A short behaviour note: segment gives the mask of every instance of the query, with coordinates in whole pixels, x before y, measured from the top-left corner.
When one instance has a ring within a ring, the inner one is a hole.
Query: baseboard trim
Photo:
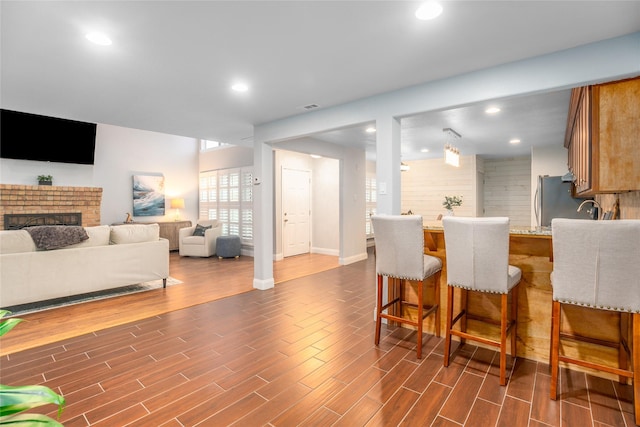
[[[332,256],[339,256],[339,250],[335,249],[322,248],[316,247],[312,247],[311,249],[311,253],[327,255]]]
[[[342,265],[348,265],[357,262],[365,260],[369,257],[368,256],[367,252],[365,252],[360,254],[345,258],[339,258],[339,264]]]
[[[264,280],[260,279],[256,279],[254,278],[253,282],[253,286],[255,289],[264,290],[274,288],[275,284],[275,282],[274,278],[272,278]]]

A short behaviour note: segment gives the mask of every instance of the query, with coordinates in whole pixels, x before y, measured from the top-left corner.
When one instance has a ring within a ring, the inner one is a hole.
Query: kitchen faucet
[[[602,209],[599,203],[595,200],[588,199],[590,200],[585,200],[581,203],[577,209],[577,212],[580,212],[585,204],[589,202],[589,203],[593,203],[594,207],[597,207],[598,211],[598,218],[595,219],[600,219],[600,213]],[[593,210],[593,208],[587,211],[587,212],[591,214]]]

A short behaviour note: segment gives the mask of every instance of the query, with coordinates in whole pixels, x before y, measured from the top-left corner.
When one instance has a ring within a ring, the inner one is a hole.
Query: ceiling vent
[[[319,105],[315,104],[310,104],[303,107],[303,108],[308,111],[314,109],[319,108]]]

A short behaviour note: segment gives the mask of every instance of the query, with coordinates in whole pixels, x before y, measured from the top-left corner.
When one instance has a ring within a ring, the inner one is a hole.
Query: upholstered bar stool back
[[[444,366],[448,366],[450,361],[451,343],[452,334],[461,338],[461,345],[467,339],[497,347],[500,352],[500,385],[506,385],[506,342],[508,333],[511,332],[511,356],[516,357],[517,286],[521,278],[521,270],[509,264],[509,219],[505,217],[472,218],[458,217],[444,217],[443,221],[446,252],[448,293],[447,304]],[[469,313],[468,303],[468,291],[500,294],[500,308],[499,319]],[[500,340],[467,333],[467,320],[476,320],[500,325]],[[460,289],[461,311],[454,317],[454,289]],[[511,303],[510,320],[508,314],[509,295],[511,295]],[[459,320],[461,326],[457,329],[453,329]]]
[[[424,234],[422,217],[417,215],[373,215],[371,219],[375,235],[377,286],[376,319],[376,326],[375,345],[380,343],[381,323],[382,318],[392,321],[411,325],[417,328],[417,358],[421,358],[422,346],[422,335],[424,319],[429,315],[434,314],[435,332],[436,336],[440,336],[440,318],[439,303],[440,275],[442,264],[439,258],[424,254]],[[417,303],[409,301],[405,298],[405,281],[417,281]],[[430,276],[434,276],[434,290],[432,304],[424,304],[424,292],[425,282]],[[383,277],[388,277],[388,285],[390,290],[394,288],[388,295],[392,295],[387,303],[383,303]],[[417,317],[413,320],[405,310],[408,306],[417,309]]]
[[[633,378],[635,421],[640,426],[640,220],[599,221],[568,219],[553,219],[552,224],[552,233],[554,265],[551,280],[553,291],[551,337],[551,382],[550,397],[555,400],[557,392],[559,362],[569,363],[618,375],[621,381],[626,382],[627,378]],[[561,353],[561,343],[566,339],[581,341],[581,337],[561,332],[562,304],[580,305],[586,308],[621,312],[621,318],[631,316],[631,322],[621,321],[620,340],[613,343],[609,342],[589,340],[592,344],[599,344],[619,348],[619,368],[588,360],[589,354],[581,351],[580,357],[570,357]],[[632,340],[628,340],[629,332],[634,336]]]

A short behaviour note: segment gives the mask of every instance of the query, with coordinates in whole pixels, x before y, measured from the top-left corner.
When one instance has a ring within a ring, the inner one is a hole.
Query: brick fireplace
[[[81,213],[83,227],[100,225],[100,211],[102,195],[102,188],[88,187],[74,187],[56,186],[0,184],[0,227],[4,228],[4,214],[44,214]]]

